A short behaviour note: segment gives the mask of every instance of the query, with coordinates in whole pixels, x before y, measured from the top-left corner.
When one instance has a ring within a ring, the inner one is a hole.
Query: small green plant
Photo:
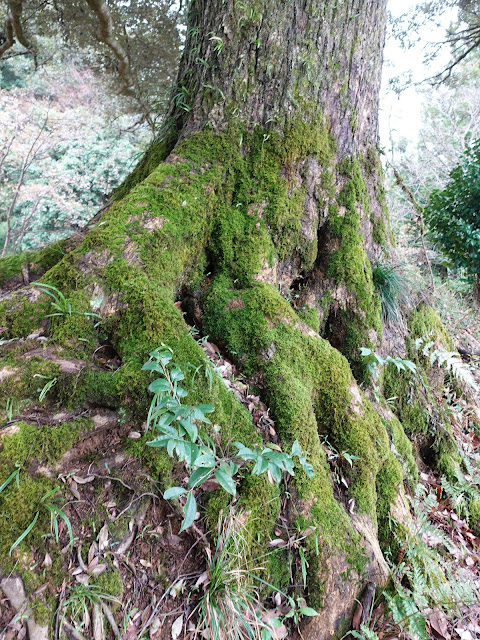
[[[388,356],[384,358],[369,348],[361,347],[360,354],[366,361],[368,371],[372,377],[373,381],[373,392],[378,403],[380,400],[380,395],[378,386],[379,372],[379,367],[383,367],[389,364],[393,364],[396,367],[397,371],[410,371],[415,378],[417,371],[417,367],[415,363],[407,359],[404,359],[397,357]],[[389,402],[390,398],[386,400]]]
[[[112,602],[120,604],[119,600],[113,596],[103,591],[101,587],[97,585],[91,585],[87,583],[80,583],[73,586],[69,593],[67,598],[61,603],[62,616],[60,620],[60,627],[61,629],[67,616],[79,630],[87,630],[91,619],[90,609],[94,606],[101,605],[102,601],[107,602]]]
[[[16,481],[17,487],[18,488],[19,488],[19,484],[20,468],[18,465],[16,468],[0,486],[0,493],[14,480]]]
[[[46,493],[40,500],[38,509],[32,521],[12,545],[9,551],[10,556],[14,550],[31,532],[34,528],[40,516],[41,510],[45,510],[49,513],[51,521],[51,529],[57,543],[59,542],[59,518],[64,521],[69,535],[70,547],[73,548],[74,537],[70,520],[64,510],[58,505],[57,500],[61,497],[58,496],[59,488],[54,488]],[[9,478],[15,478],[13,472]],[[18,474],[17,477],[17,486],[18,484]]]
[[[76,310],[72,307],[71,303],[67,301],[63,293],[53,286],[45,283],[36,283],[32,284],[53,300],[52,306],[57,312],[49,314],[45,317],[62,317],[70,315],[83,315],[88,317],[97,318],[102,322],[102,318],[99,314],[91,312],[84,312]],[[98,322],[95,326],[98,326]]]
[[[218,535],[213,555],[207,561],[207,566],[205,590],[195,610],[198,616],[197,632],[201,635],[208,631],[208,637],[212,640],[245,640],[272,640],[277,637],[275,630],[280,628],[289,618],[297,625],[303,616],[318,616],[317,612],[306,605],[302,599],[294,599],[259,577],[258,573],[262,567],[250,569],[247,552],[248,546],[245,530],[247,520],[246,515],[231,509],[225,514],[221,514],[218,523]],[[274,617],[261,615],[266,613],[257,589],[264,585],[280,596],[286,603],[282,608],[283,613],[279,613]]]
[[[458,568],[455,561],[450,563],[446,560],[441,548],[446,548],[453,556],[458,550],[455,545],[445,533],[430,522],[430,515],[438,509],[437,499],[422,486],[418,484],[414,498],[410,499],[414,517],[404,521],[402,537],[394,534],[402,550],[400,563],[392,568],[393,592],[385,595],[394,620],[414,638],[420,640],[428,640],[429,635],[426,629],[426,614],[436,606],[448,615],[461,616],[460,606],[474,605],[479,602],[480,592],[471,574]]]
[[[336,463],[342,459],[346,461],[352,469],[355,460],[359,459],[359,457],[343,450],[339,451],[330,443],[327,436],[323,434],[320,436],[327,455],[328,462],[332,464],[332,473],[335,481],[338,485],[342,483],[342,477],[339,473]]]
[[[344,637],[352,636],[358,640],[378,640],[378,636],[376,632],[370,629],[367,624],[361,624],[359,630],[350,630]]]
[[[193,524],[197,511],[197,507],[194,490],[213,476],[221,487],[232,496],[236,495],[236,474],[245,463],[253,462],[252,475],[267,473],[269,480],[273,483],[279,483],[284,473],[294,475],[294,463],[295,457],[311,479],[313,475],[313,467],[308,462],[297,441],[293,443],[290,454],[282,452],[279,446],[269,442],[265,447],[252,449],[239,442],[234,442],[237,452],[233,457],[220,455],[213,440],[206,434],[200,435],[197,424],[212,424],[207,415],[214,411],[214,405],[207,404],[194,406],[181,403],[189,393],[178,384],[184,379],[184,372],[173,360],[173,351],[165,346],[152,352],[149,361],[141,368],[161,375],[149,384],[149,389],[154,395],[147,417],[147,429],[152,429],[156,437],[146,444],[152,447],[165,448],[170,456],[175,455],[180,461],[185,463],[189,477],[186,489],[182,487],[172,487],[164,493],[164,499],[175,499],[185,495],[184,518],[181,527],[182,532]]]
[[[9,422],[13,419],[14,415],[18,415],[18,402],[16,399],[12,398],[8,398],[5,405],[5,417],[7,421],[8,422]]]
[[[214,49],[219,55],[222,51],[224,46],[224,42],[222,38],[218,36],[212,35],[210,35],[212,36],[208,39],[213,42],[214,46]]]
[[[466,455],[462,455],[462,462],[467,473],[463,472],[458,462],[454,462],[454,480],[450,480],[443,476],[441,480],[444,493],[450,498],[452,507],[460,515],[470,521],[469,505],[473,502],[480,500],[480,473],[478,467],[474,466]]]
[[[360,354],[366,360],[367,368],[375,380],[378,380],[379,375],[378,368],[392,363],[397,369],[399,371],[405,371],[409,370],[411,373],[416,374],[417,370],[416,364],[410,360],[397,357],[388,356],[384,358],[370,349],[369,348],[361,347]]]
[[[59,380],[55,377],[51,378],[53,377],[46,376],[39,374],[34,374],[34,377],[38,377],[46,380],[46,382],[42,388],[37,390],[39,393],[39,402],[43,402],[48,393],[57,382]]]
[[[400,269],[400,265],[387,265],[379,261],[372,269],[373,284],[380,297],[382,312],[382,318],[385,325],[403,325],[403,315],[401,310],[401,306],[408,306],[410,302],[409,289],[409,283],[407,279]]]

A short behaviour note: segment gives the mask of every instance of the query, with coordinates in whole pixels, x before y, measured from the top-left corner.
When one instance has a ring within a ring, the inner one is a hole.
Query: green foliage
[[[387,356],[384,358],[370,349],[365,347],[360,347],[360,355],[364,360],[368,371],[374,380],[375,386],[374,390],[375,390],[377,401],[379,400],[379,392],[377,384],[379,377],[379,367],[384,367],[392,364],[398,372],[406,372],[408,371],[414,375],[417,373],[417,367],[415,363],[409,360],[398,357]]]
[[[114,596],[97,584],[80,583],[74,585],[60,603],[59,613],[61,614],[60,621],[60,631],[62,628],[66,617],[68,617],[76,627],[82,632],[87,632],[90,625],[91,615],[91,606],[100,605],[102,601],[120,604],[119,600]]]
[[[61,317],[75,315],[81,315],[96,318],[102,320],[101,316],[95,313],[79,311],[73,308],[71,303],[67,301],[67,300],[63,293],[57,288],[55,286],[44,283],[34,283],[34,286],[38,288],[45,294],[49,296],[54,301],[50,304],[56,311],[45,316],[48,318],[55,317]]]
[[[74,537],[70,520],[64,510],[59,506],[58,501],[61,498],[57,495],[60,489],[57,487],[44,494],[40,499],[38,508],[31,522],[11,546],[9,552],[10,556],[14,550],[31,532],[36,525],[42,510],[46,510],[50,517],[52,531],[57,544],[59,541],[59,519],[63,520],[67,528],[71,547],[73,548]]]
[[[439,348],[435,348],[435,342],[423,337],[415,339],[415,347],[424,357],[428,359],[430,367],[436,364],[439,368],[444,368],[452,374],[457,380],[475,391],[478,391],[478,386],[469,367],[463,362],[457,351],[448,351]]]
[[[460,162],[450,173],[449,180],[443,190],[436,190],[432,192],[428,205],[425,210],[425,219],[434,239],[456,268],[464,269],[471,278],[476,280],[480,275],[480,142],[477,140],[464,154]]]
[[[37,42],[49,60],[35,74],[23,55],[4,61],[0,78],[7,72],[10,79],[19,78],[14,87],[10,81],[0,97],[0,208],[4,214],[0,223],[0,247],[4,246],[7,230],[6,217],[12,205],[12,233],[6,245],[9,252],[38,248],[71,235],[83,227],[105,201],[107,195],[128,173],[132,162],[142,149],[147,139],[145,129],[130,130],[135,118],[128,114],[128,102],[123,98],[107,96],[105,82],[96,78],[86,64],[80,61],[78,52],[67,60],[60,52],[65,51],[63,38],[52,42],[39,38]],[[30,16],[42,13],[33,11]]]
[[[466,472],[464,473],[459,463],[453,463],[454,472],[452,478],[442,477],[442,489],[450,499],[453,509],[467,520],[474,529],[478,529],[480,521],[478,508],[480,504],[480,473],[478,467],[474,466],[465,454],[462,458],[462,462]]]
[[[0,494],[14,479],[16,482],[18,488],[19,486],[19,479],[20,469],[21,468],[17,467],[0,486]]]
[[[151,427],[156,437],[146,444],[152,447],[165,448],[171,457],[174,453],[180,461],[185,463],[189,476],[187,485],[188,490],[182,487],[170,487],[164,494],[164,499],[174,499],[186,495],[181,532],[191,526],[195,520],[197,505],[193,490],[209,479],[214,477],[221,487],[232,496],[236,496],[236,475],[245,462],[255,462],[251,472],[253,476],[267,473],[272,483],[280,483],[284,472],[294,476],[294,458],[296,458],[309,477],[313,479],[313,467],[307,461],[297,441],[293,443],[290,455],[285,453],[275,444],[269,444],[264,448],[249,448],[239,442],[234,443],[238,450],[235,456],[225,456],[218,453],[214,441],[206,434],[200,435],[197,423],[212,424],[206,415],[216,409],[212,404],[191,406],[181,402],[189,393],[178,384],[185,378],[183,371],[173,360],[173,351],[164,346],[161,350],[157,349],[150,354],[150,359],[141,369],[162,375],[149,385],[149,389],[154,395],[147,418],[147,429]]]
[[[272,640],[277,637],[276,629],[286,632],[284,623],[291,619],[297,626],[302,616],[312,617],[317,616],[317,612],[300,599],[296,600],[263,580],[258,574],[259,568],[250,569],[248,558],[248,538],[245,527],[246,520],[245,515],[231,510],[219,517],[218,532],[214,552],[207,561],[206,583],[204,587],[204,591],[196,608],[198,616],[198,629],[200,633],[207,631],[211,640]],[[286,602],[281,609],[274,610],[276,615],[262,615],[265,611],[258,590],[265,585]]]
[[[456,569],[455,562],[449,564],[442,553],[445,549],[452,553],[456,550],[449,537],[440,529],[432,525],[429,519],[430,513],[439,507],[436,498],[433,494],[428,494],[423,485],[418,485],[415,496],[410,501],[413,508],[413,518],[405,521],[402,537],[396,537],[403,550],[401,562],[392,570],[393,586],[393,593],[386,594],[388,604],[392,613],[394,621],[408,631],[415,640],[428,640],[429,636],[426,630],[425,615],[436,607],[450,615],[458,610],[458,605],[477,604],[480,593],[472,578],[468,573]]]
[[[408,291],[408,282],[406,278],[400,270],[398,265],[386,264],[379,262],[372,267],[372,276],[375,289],[380,296],[382,312],[382,319],[385,325],[402,325],[403,319],[401,306],[407,306],[410,301],[410,297]]]
[[[333,254],[328,266],[327,275],[335,279],[336,284],[344,283],[349,294],[356,298],[357,312],[348,307],[339,313],[339,320],[345,327],[345,335],[338,347],[348,358],[357,380],[365,381],[365,372],[359,350],[362,344],[373,346],[376,339],[372,339],[372,328],[379,340],[382,334],[380,300],[375,291],[372,275],[372,267],[365,250],[361,228],[361,212],[369,210],[369,197],[361,163],[357,158],[347,158],[339,165],[338,170],[347,179],[337,198],[338,204],[343,209],[333,206],[329,213],[329,225],[333,236],[339,240],[339,248]]]

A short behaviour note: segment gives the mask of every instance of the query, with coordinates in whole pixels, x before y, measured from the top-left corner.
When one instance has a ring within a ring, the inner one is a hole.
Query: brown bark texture
[[[0,323],[5,341],[0,348],[1,401],[18,400],[2,437],[3,452],[15,450],[21,470],[24,511],[13,510],[19,499],[13,482],[7,487],[0,524],[0,574],[12,571],[11,546],[36,513],[41,495],[73,469],[82,468],[82,454],[95,457],[85,441],[98,442],[103,428],[114,432],[115,451],[105,460],[94,460],[97,479],[101,469],[129,464],[136,478],[147,478],[151,485],[131,488],[130,476],[117,478],[138,496],[122,508],[133,523],[138,515],[139,497],[184,481],[184,472],[147,446],[151,433],[142,434],[149,404],[149,373],[140,369],[153,349],[167,344],[184,369],[190,402],[214,404],[212,437],[227,452],[235,440],[251,445],[272,440],[286,451],[297,440],[315,469],[312,481],[299,468],[284,489],[263,478],[240,478],[234,508],[244,514],[252,563],[265,556],[280,524],[302,541],[302,556],[292,542],[290,565],[280,553],[266,560],[265,578],[282,586],[290,570],[289,590],[319,610],[319,616],[302,625],[303,638],[329,638],[348,626],[354,602],[367,583],[385,583],[388,573],[382,550],[391,505],[401,497],[404,474],[390,444],[412,452],[399,421],[369,401],[358,385],[369,378],[359,351],[362,346],[379,347],[382,337],[380,303],[372,281],[372,263],[391,248],[378,156],[378,99],[386,16],[385,0],[198,0],[191,2],[185,49],[162,133],[104,211],[95,216],[83,233],[46,249],[0,260]],[[218,491],[196,490],[202,518],[195,526],[198,553],[205,548],[204,534],[216,524],[220,510],[228,508],[228,495]],[[212,354],[233,366],[259,396],[246,401],[241,390],[217,377],[205,378],[196,373],[211,364]],[[355,455],[354,465],[344,464],[333,475],[325,454],[328,449]],[[54,450],[35,447],[36,438],[52,439],[64,423],[72,424],[69,437],[57,438]],[[0,484],[14,470],[0,448]],[[32,551],[26,538],[12,554],[23,563]],[[191,327],[214,343],[203,350]],[[269,424],[258,420],[258,407],[269,408]],[[50,385],[39,403],[38,376]],[[68,579],[66,558],[57,570],[61,582]],[[125,435],[129,430],[140,437],[134,447]],[[308,576],[304,581],[301,557],[308,559]],[[37,287],[38,278],[55,289]],[[339,472],[345,482],[334,484]]]

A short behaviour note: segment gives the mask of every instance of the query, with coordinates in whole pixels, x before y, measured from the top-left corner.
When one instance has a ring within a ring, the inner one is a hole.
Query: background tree
[[[27,0],[20,2],[10,0],[0,7],[0,19],[4,25],[0,56],[4,60],[14,56],[24,55],[32,61],[32,67],[46,65],[53,55],[58,59],[60,53],[76,60],[79,65],[86,64],[102,77],[108,91],[114,94],[120,92],[128,99],[131,112],[136,113],[140,122],[146,121],[153,133],[158,119],[162,117],[169,92],[177,71],[180,47],[180,37],[178,27],[180,13],[169,0],[159,0],[152,2],[141,0],[126,3],[77,0],[67,2]],[[20,37],[13,26],[14,22],[20,30]],[[110,86],[104,81],[110,77]]]
[[[427,223],[432,233],[434,239],[456,267],[462,269],[478,284],[480,272],[480,192],[479,188],[480,180],[480,142],[476,141],[463,155],[460,164],[451,171],[446,186],[441,190],[435,190],[431,193],[428,205],[425,211]]]
[[[147,130],[135,126],[138,116],[131,113],[128,99],[109,94],[103,82],[76,55],[68,62],[58,53],[32,75],[25,57],[16,57],[4,62],[0,77],[4,89],[0,97],[0,145],[2,162],[0,168],[0,200],[2,207],[0,218],[0,240],[4,253],[37,248],[70,235],[83,227],[105,201],[112,188],[126,175],[149,136]]]
[[[392,164],[398,171],[420,208],[427,207],[433,191],[439,192],[448,184],[451,173],[458,164],[461,157],[480,136],[480,88],[478,74],[478,60],[473,56],[471,62],[457,69],[449,82],[425,93],[426,100],[422,117],[422,125],[418,133],[418,140],[401,140],[393,147],[390,158]],[[394,186],[387,194],[394,227],[406,251],[418,249],[419,239],[416,232],[410,237],[411,229],[418,229],[417,212],[413,211],[410,197]],[[444,249],[449,253],[445,243],[436,234],[429,237],[429,254],[432,261],[441,267],[444,262],[442,255]],[[428,221],[431,228],[437,227],[432,208]],[[453,241],[455,219],[451,219],[451,236],[450,241]],[[463,240],[459,237],[454,245],[458,248],[463,246]],[[406,261],[416,262],[411,253]],[[444,222],[439,221],[439,225],[446,223],[446,218],[442,217]],[[405,232],[410,239],[405,241]],[[461,267],[457,260],[456,267]]]

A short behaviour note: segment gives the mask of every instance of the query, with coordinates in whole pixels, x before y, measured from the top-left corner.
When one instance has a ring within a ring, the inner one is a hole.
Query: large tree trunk
[[[32,285],[6,294],[0,308],[3,337],[19,339],[7,344],[0,369],[1,398],[31,399],[20,406],[24,424],[58,425],[67,416],[89,420],[108,408],[139,430],[149,405],[148,374],[139,370],[151,351],[163,343],[171,347],[178,362],[202,367],[207,360],[188,324],[209,336],[253,383],[275,420],[275,431],[286,450],[297,438],[316,470],[313,482],[299,470],[288,486],[289,502],[263,479],[242,481],[238,506],[249,516],[253,555],[263,556],[281,511],[297,538],[306,530],[315,531],[302,542],[308,563],[307,586],[296,577],[297,592],[321,612],[303,631],[304,638],[330,638],[349,617],[354,599],[369,580],[381,584],[388,574],[376,536],[387,527],[390,507],[401,489],[404,474],[390,447],[409,453],[409,445],[398,421],[390,430],[388,413],[382,418],[356,385],[365,378],[358,348],[380,344],[382,330],[379,301],[373,287],[371,263],[389,244],[377,150],[377,114],[386,2],[382,0],[273,1],[198,0],[191,3],[186,45],[163,134],[118,192],[115,203],[95,217],[83,234],[36,254],[9,258],[0,263],[5,287],[11,289],[39,277],[62,292],[73,311],[49,318],[51,299]],[[186,377],[194,400],[213,403],[224,448],[232,441],[259,442],[259,425],[216,377],[212,385],[194,373]],[[328,438],[329,446],[356,456],[353,467],[343,465],[344,485],[334,490],[321,436]],[[22,513],[3,525],[0,572],[13,568],[7,551],[30,517]],[[172,484],[171,472],[140,446],[135,451],[165,488]],[[35,478],[44,470],[42,452],[30,456],[27,443],[20,465]],[[56,380],[40,413],[37,404],[37,374]],[[282,573],[277,556],[267,562],[266,577],[273,582]],[[121,365],[115,372],[108,371],[98,356],[100,347]],[[219,503],[199,495],[212,524]],[[0,483],[11,470],[0,452]],[[98,327],[86,313],[94,311],[105,319]],[[57,465],[57,472],[66,469],[65,456]],[[36,343],[39,326],[45,341]]]

